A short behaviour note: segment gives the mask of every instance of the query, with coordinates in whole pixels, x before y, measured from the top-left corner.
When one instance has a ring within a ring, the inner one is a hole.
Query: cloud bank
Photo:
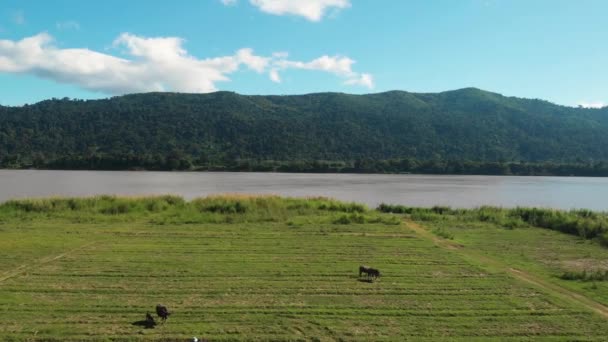
[[[0,72],[29,74],[63,83],[72,84],[88,90],[117,95],[136,92],[169,91],[200,93],[217,91],[216,83],[230,81],[229,75],[242,69],[246,69],[261,74],[268,73],[268,77],[275,82],[281,82],[280,73],[290,69],[314,70],[333,74],[343,79],[345,85],[356,85],[373,88],[372,75],[354,72],[351,68],[355,62],[350,58],[342,56],[323,56],[308,62],[288,60],[288,53],[280,52],[267,57],[256,55],[251,48],[240,49],[232,55],[200,59],[189,54],[183,47],[184,40],[177,37],[161,37],[149,38],[126,33],[121,34],[113,43],[114,48],[123,52],[124,58],[83,48],[60,49],[53,44],[53,37],[46,33],[41,33],[18,41],[0,40]]]
[[[300,16],[312,21],[320,21],[330,9],[338,10],[347,8],[351,6],[350,0],[250,0],[249,2],[254,6],[258,8],[263,12],[275,15],[291,15]],[[235,5],[238,0],[220,0],[225,5]]]

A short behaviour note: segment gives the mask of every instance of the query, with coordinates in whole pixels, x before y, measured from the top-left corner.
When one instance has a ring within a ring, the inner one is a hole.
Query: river
[[[556,177],[415,175],[324,174],[248,173],[196,172],[159,172],[131,171],[119,172],[97,171],[0,170],[0,201],[17,198],[60,196],[88,196],[102,194],[132,195],[177,194],[188,199],[220,193],[276,194],[286,196],[325,196],[347,201],[361,202],[373,207],[381,203],[400,204],[411,206],[424,206],[443,205],[461,208],[468,208],[488,205],[508,207],[523,206],[547,207],[563,209],[580,208],[608,211],[608,178]]]

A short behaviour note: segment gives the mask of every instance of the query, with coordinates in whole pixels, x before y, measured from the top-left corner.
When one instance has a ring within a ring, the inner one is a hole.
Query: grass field
[[[323,199],[290,199],[237,196],[215,197],[186,202],[176,197],[169,196],[154,198],[123,198],[57,199],[8,202],[0,206],[0,341],[54,340],[185,341],[195,336],[212,340],[281,340],[504,341],[539,340],[562,341],[605,341],[608,334],[607,283],[560,279],[562,273],[608,266],[608,251],[597,243],[550,230],[528,227],[506,229],[498,224],[471,220],[454,215],[417,218],[412,215],[380,213],[362,206]],[[137,323],[160,302],[173,312],[166,323],[149,330]],[[360,263],[380,268],[383,277],[372,283],[360,281],[357,272]]]

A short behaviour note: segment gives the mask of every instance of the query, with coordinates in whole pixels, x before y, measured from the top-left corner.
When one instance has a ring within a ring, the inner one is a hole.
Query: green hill
[[[192,165],[227,164],[245,160],[292,162],[318,160],[348,162],[411,158],[417,160],[450,160],[487,162],[504,161],[575,163],[595,161],[608,161],[608,109],[588,109],[560,106],[545,101],[507,97],[473,88],[430,94],[395,91],[365,95],[326,93],[291,96],[247,96],[229,92],[205,94],[153,93],[129,95],[100,100],[85,100],[54,99],[20,107],[0,107],[0,165],[7,167],[27,167],[78,166],[77,160],[92,168],[117,168],[135,166],[163,165],[167,168],[188,168]]]

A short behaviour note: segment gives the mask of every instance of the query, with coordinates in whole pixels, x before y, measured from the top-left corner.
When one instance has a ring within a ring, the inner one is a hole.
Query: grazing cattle
[[[149,312],[146,312],[146,322],[153,324],[157,323],[154,321],[154,317],[151,316]]]
[[[156,307],[156,312],[159,317],[161,317],[161,318],[164,323],[170,314],[171,314],[165,306],[158,304]]]
[[[361,265],[359,268],[359,277],[363,276],[362,275],[362,274],[366,274],[366,277],[369,278],[375,279],[380,277],[380,271],[374,268],[367,266]]]
[[[148,313],[150,312],[146,313],[146,320],[145,320],[147,328],[148,327],[152,327],[156,325],[156,323],[154,319],[150,313]]]
[[[359,268],[359,277],[361,277],[363,273],[368,274],[368,270],[371,268],[368,266],[361,265]]]
[[[380,271],[376,269],[372,268],[369,268],[368,271],[368,276],[375,279],[380,277]]]

